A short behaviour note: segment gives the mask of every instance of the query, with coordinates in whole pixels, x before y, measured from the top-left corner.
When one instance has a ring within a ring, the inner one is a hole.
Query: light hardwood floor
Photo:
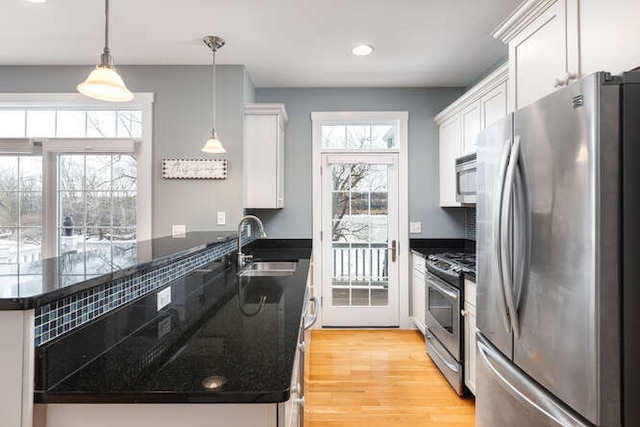
[[[307,359],[305,401],[305,427],[366,427],[474,426],[474,400],[470,398],[459,398],[451,388],[425,352],[423,339],[418,331],[390,330],[314,330],[311,334],[311,344]]]

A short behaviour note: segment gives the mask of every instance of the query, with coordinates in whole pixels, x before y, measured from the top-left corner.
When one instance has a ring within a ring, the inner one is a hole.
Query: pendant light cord
[[[104,49],[106,53],[109,53],[109,0],[105,0],[105,47]]]
[[[215,62],[216,50],[214,47],[212,50],[213,53],[212,58],[213,67],[212,65],[212,83],[213,89],[212,88],[213,99],[213,103],[212,114],[213,116],[212,133],[215,137],[215,127],[216,105],[216,77]]]

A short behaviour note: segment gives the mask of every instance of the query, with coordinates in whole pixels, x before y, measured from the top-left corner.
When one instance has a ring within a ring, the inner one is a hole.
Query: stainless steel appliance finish
[[[472,153],[455,159],[456,164],[455,168],[456,174],[456,201],[465,204],[476,204],[476,188],[477,190],[476,177],[476,153]]]
[[[476,417],[478,426],[539,426],[584,425],[621,426],[621,296],[620,123],[621,80],[604,73],[597,73],[568,86],[517,112],[484,130],[478,139],[478,233],[477,310],[478,348]]]
[[[426,302],[425,319],[426,329],[425,333],[426,351],[459,396],[464,394],[463,355],[463,337],[461,312],[463,303],[462,288],[462,271],[475,268],[475,256],[471,254],[455,253],[429,255],[426,260],[425,283],[425,298]]]

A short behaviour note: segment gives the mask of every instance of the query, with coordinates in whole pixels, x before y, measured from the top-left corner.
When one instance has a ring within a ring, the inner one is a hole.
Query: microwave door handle
[[[511,140],[505,140],[499,168],[499,179],[493,220],[493,236],[494,248],[493,252],[500,289],[502,290],[499,304],[504,326],[507,333],[511,333],[511,326],[507,311],[506,303],[505,301],[506,297],[502,288],[503,284],[501,250],[501,242],[502,226],[501,222],[502,216],[503,192],[511,146]]]
[[[513,257],[511,237],[511,227],[512,223],[511,218],[511,205],[519,156],[520,146],[520,138],[516,135],[511,151],[509,163],[504,184],[504,198],[502,206],[502,214],[501,225],[504,231],[501,234],[501,248],[503,287],[508,311],[515,337],[519,339],[520,331],[513,287]]]

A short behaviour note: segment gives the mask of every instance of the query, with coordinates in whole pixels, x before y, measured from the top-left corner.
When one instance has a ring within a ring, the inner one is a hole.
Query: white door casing
[[[398,203],[397,218],[397,254],[398,278],[397,295],[395,299],[396,319],[393,325],[386,325],[407,329],[412,328],[409,316],[409,267],[408,192],[408,140],[407,136],[408,122],[408,112],[395,111],[397,112],[315,112],[311,114],[313,129],[312,135],[313,151],[313,193],[312,197],[313,205],[313,246],[318,249],[314,258],[314,282],[320,285],[315,288],[321,303],[321,309],[318,321],[315,327],[329,326],[324,320],[324,308],[331,296],[326,294],[322,276],[325,269],[325,264],[330,260],[325,260],[320,250],[322,245],[321,234],[323,230],[322,217],[322,182],[320,173],[323,154],[355,153],[362,154],[397,154],[397,199]],[[391,123],[395,124],[397,142],[394,147],[387,149],[365,149],[356,151],[335,149],[331,150],[322,149],[322,126],[339,123],[348,124],[364,124]],[[373,325],[358,325],[364,327]],[[351,317],[357,316],[353,313]]]

